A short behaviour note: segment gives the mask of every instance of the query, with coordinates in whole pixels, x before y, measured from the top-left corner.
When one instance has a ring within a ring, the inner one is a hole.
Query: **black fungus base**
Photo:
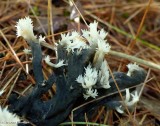
[[[54,73],[50,76],[48,80],[44,80],[42,72],[42,67],[41,63],[42,57],[41,47],[40,47],[39,43],[31,42],[30,45],[32,50],[33,60],[33,70],[36,83],[32,93],[27,96],[21,96],[19,99],[16,94],[12,94],[9,99],[9,110],[17,115],[22,116],[28,119],[29,121],[38,126],[56,126],[61,123],[65,121],[71,112],[73,108],[82,104],[86,102],[83,97],[83,89],[81,85],[75,81],[80,74],[84,75],[84,68],[91,62],[92,62],[95,51],[89,49],[85,50],[84,48],[79,55],[75,53],[67,53],[66,49],[65,49],[60,44],[58,47],[58,57],[57,62],[62,59],[66,61],[69,65],[54,69]],[[87,113],[89,119],[91,114],[94,113],[97,107],[103,105],[113,109],[121,104],[118,102],[119,96],[118,92],[117,94],[98,100],[81,108],[74,112],[74,120],[79,121],[83,121],[84,113]],[[122,72],[116,72],[113,74],[115,79],[119,86],[120,90],[134,86],[139,84],[143,82],[146,76],[146,72],[142,69],[141,70],[132,72],[131,78]],[[99,97],[118,91],[111,76],[109,80],[111,88],[107,89],[98,89],[99,94],[98,98]],[[53,84],[56,84],[56,95],[51,98],[50,100],[46,101],[41,101],[41,96],[45,93],[51,88]],[[21,126],[28,125],[30,124],[22,124],[24,123],[18,125]]]

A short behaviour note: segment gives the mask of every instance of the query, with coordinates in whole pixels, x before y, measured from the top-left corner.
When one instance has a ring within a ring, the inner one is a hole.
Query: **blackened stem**
[[[33,70],[35,79],[37,84],[39,85],[43,83],[44,79],[44,77],[42,71],[42,66],[41,62],[42,58],[42,53],[40,44],[35,42],[29,42],[29,45],[30,43],[33,59],[32,61],[33,65]]]

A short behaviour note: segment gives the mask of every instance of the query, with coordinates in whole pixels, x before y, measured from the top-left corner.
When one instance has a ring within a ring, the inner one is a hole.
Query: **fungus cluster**
[[[114,109],[121,113],[124,112],[121,104],[121,100],[118,93],[117,89],[115,85],[115,81],[116,81],[121,91],[122,90],[126,89],[126,97],[124,102],[127,106],[131,106],[135,104],[139,99],[138,92],[135,92],[135,94],[130,94],[128,87],[137,85],[143,82],[146,76],[146,72],[136,64],[131,64],[127,65],[128,69],[128,73],[118,72],[113,73],[114,78],[111,77],[106,59],[104,57],[109,52],[111,47],[105,38],[109,34],[102,29],[98,31],[98,23],[95,21],[89,24],[88,29],[82,30],[82,34],[75,31],[65,34],[61,34],[61,39],[56,45],[56,50],[57,58],[55,63],[52,63],[48,54],[43,60],[42,57],[41,42],[45,42],[45,38],[41,36],[38,37],[34,34],[32,20],[28,17],[19,20],[16,25],[17,31],[17,37],[21,36],[27,41],[31,48],[31,50],[25,49],[24,52],[27,53],[32,53],[32,58],[33,70],[36,83],[32,91],[29,95],[20,97],[16,94],[12,94],[9,99],[9,110],[13,113],[26,118],[31,122],[39,126],[55,126],[67,120],[68,115],[70,114],[73,108],[77,106],[93,99],[94,98],[98,98],[111,93],[115,92],[115,95],[109,96],[87,105],[74,112],[73,118],[76,120],[84,120],[84,113],[88,113],[88,119],[92,118],[92,113],[97,107],[101,105],[106,106],[109,108]],[[46,64],[47,64],[53,68],[53,72],[48,78],[48,80],[45,80],[43,75],[41,61],[44,60]],[[54,85],[52,84],[56,84],[56,94],[52,98],[47,101],[43,101],[40,97],[44,94]],[[129,97],[132,96],[132,99]]]

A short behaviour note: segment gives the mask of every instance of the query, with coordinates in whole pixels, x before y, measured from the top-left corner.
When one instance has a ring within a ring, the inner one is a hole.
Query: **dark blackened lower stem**
[[[34,75],[36,82],[38,85],[43,83],[44,79],[44,77],[42,71],[42,67],[41,63],[42,57],[42,53],[40,44],[36,42],[29,42],[29,44],[31,47],[32,54],[33,58],[32,62],[33,64],[33,69]]]
[[[39,40],[37,40],[33,41],[27,40],[27,41],[31,47],[31,50],[33,58],[32,62],[33,64],[33,68],[34,76],[36,81],[36,85],[33,90],[31,94],[23,99],[24,98],[20,98],[18,102],[17,100],[17,107],[16,105],[14,111],[17,112],[18,112],[22,115],[26,115],[28,112],[31,107],[32,109],[32,105],[34,101],[42,95],[41,91],[42,92],[44,92],[45,88],[43,87],[44,83],[44,77],[42,71],[42,67],[41,63],[42,57],[42,53],[40,44],[38,42],[34,42]],[[53,81],[55,81],[54,79]],[[45,85],[46,87],[46,84]]]

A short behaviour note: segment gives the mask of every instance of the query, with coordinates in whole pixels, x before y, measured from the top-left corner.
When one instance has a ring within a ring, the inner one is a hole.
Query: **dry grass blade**
[[[142,105],[142,106],[149,110],[149,111],[154,113],[156,117],[160,120],[160,103],[153,99],[149,99],[143,96],[144,97],[141,97],[140,105],[141,103]]]
[[[3,89],[0,89],[5,91],[8,86],[11,82],[11,80],[12,82],[14,78],[15,80],[15,78],[19,73],[21,69],[19,69],[7,82],[2,88]]]
[[[144,23],[146,16],[151,4],[152,0],[149,0],[149,2],[147,6],[144,14],[141,22],[136,35],[134,40],[132,41],[131,42],[128,47],[128,49],[131,49],[132,50],[136,42],[136,40],[140,33],[142,29],[142,27]]]
[[[160,70],[160,65],[154,63],[149,61],[144,60],[140,58],[137,58],[137,57],[126,54],[119,52],[113,51],[111,51],[108,53],[114,56],[126,59],[131,61],[136,62],[140,64],[148,67],[153,69]]]
[[[24,67],[22,63],[15,52],[10,44],[10,43],[5,36],[1,30],[0,31],[0,32],[2,36],[6,42],[8,46],[13,54],[13,57],[15,57],[15,59],[17,62],[28,76],[29,76],[33,84],[34,83],[35,83],[34,79],[28,74]],[[7,50],[8,50],[5,46],[3,47]],[[12,55],[12,54],[11,53],[11,55]]]
[[[0,74],[0,81],[2,76],[2,75],[4,71],[6,65],[6,61],[5,61],[1,71]]]
[[[132,120],[132,121],[134,125],[134,121],[131,114],[129,110],[125,104],[124,101],[125,101],[123,97],[119,87],[118,84],[114,78],[113,73],[110,68],[108,64],[109,71],[111,75],[111,77],[112,77],[117,89],[119,94],[122,101],[122,103],[124,106],[129,116],[130,120]]]
[[[15,73],[16,77],[15,76],[14,81],[11,86],[5,100],[3,104],[3,106],[6,104],[7,100],[9,97],[18,79],[21,72],[21,68],[18,68],[20,69],[16,72],[18,73]]]
[[[52,15],[52,5],[51,0],[48,0],[48,35],[51,35],[49,34],[54,35],[53,25],[53,21],[52,18],[53,20]],[[52,42],[54,45],[55,41],[54,36],[52,36]]]
[[[87,27],[88,27],[88,25],[83,16],[75,4],[74,0],[70,0],[73,4],[79,13],[84,22]]]
[[[19,63],[23,70],[25,70],[20,60],[13,49],[9,42],[1,30],[0,31],[0,32],[2,36],[6,42],[8,46],[13,54],[17,62]]]

